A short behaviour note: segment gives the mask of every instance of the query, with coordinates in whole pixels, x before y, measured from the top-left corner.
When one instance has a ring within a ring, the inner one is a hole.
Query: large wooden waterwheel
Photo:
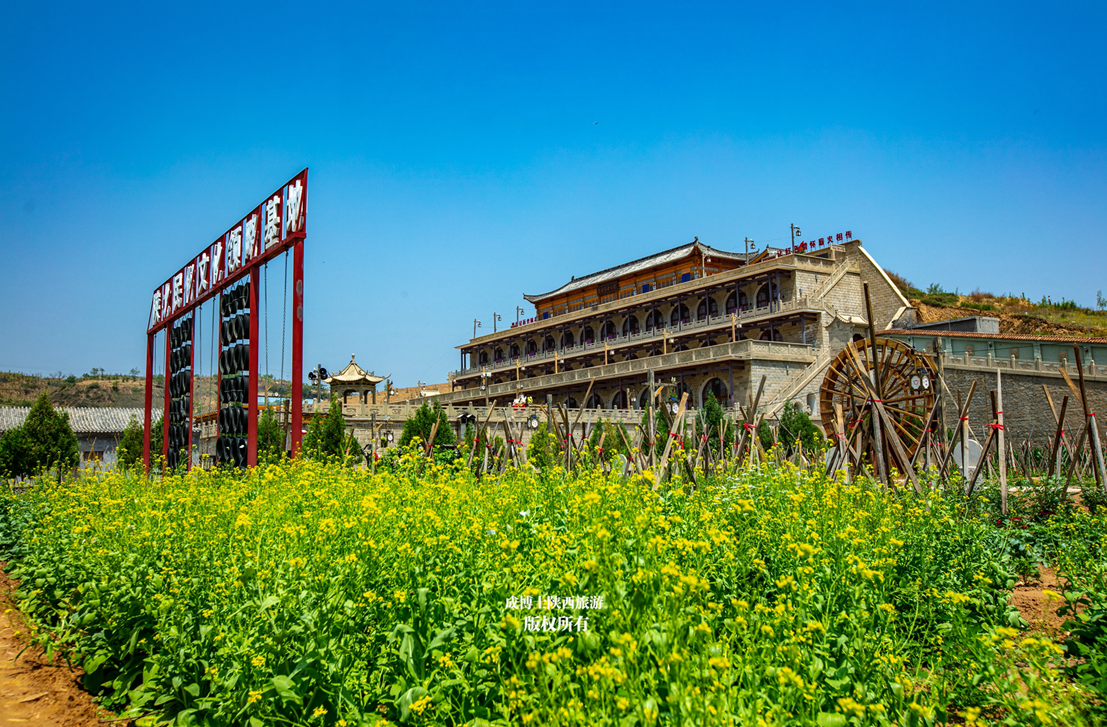
[[[846,431],[850,433],[870,416],[865,389],[858,378],[864,374],[871,384],[873,368],[878,364],[882,386],[881,400],[909,456],[913,456],[920,445],[925,424],[935,401],[935,388],[939,383],[929,359],[904,343],[892,339],[877,338],[875,355],[868,339],[854,341],[830,363],[820,390],[820,409],[823,423],[835,422],[835,404],[841,404]]]

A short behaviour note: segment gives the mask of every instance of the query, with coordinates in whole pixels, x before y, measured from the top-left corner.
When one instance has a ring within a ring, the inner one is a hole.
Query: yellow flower
[[[411,704],[410,710],[418,715],[420,714],[430,706],[432,701],[429,695],[424,695]]]

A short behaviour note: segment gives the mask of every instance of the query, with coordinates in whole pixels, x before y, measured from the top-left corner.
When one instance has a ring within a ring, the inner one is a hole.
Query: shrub
[[[548,422],[542,421],[532,435],[528,445],[526,454],[528,462],[540,470],[549,469],[560,461],[560,448],[555,435],[548,430]],[[466,430],[466,446],[465,451],[467,456],[472,447],[471,424]]]
[[[141,463],[143,451],[144,436],[143,425],[133,416],[124,430],[116,451],[116,458],[117,466],[127,470]]]
[[[448,420],[444,409],[436,401],[433,407],[424,402],[415,413],[405,423],[399,441],[399,446],[406,447],[416,435],[424,444],[429,441],[432,429],[436,420],[438,425],[435,435],[433,446],[449,446],[456,445],[456,437]]]
[[[0,469],[6,477],[26,477],[57,469],[59,480],[64,470],[74,468],[79,462],[79,451],[77,439],[69,424],[67,413],[55,411],[50,403],[48,394],[44,392],[39,396],[22,425],[8,432],[0,442]]]
[[[821,431],[814,424],[807,413],[796,402],[790,401],[784,405],[780,419],[780,425],[778,430],[780,441],[790,452],[795,451],[797,442],[807,450],[812,450],[820,446],[824,438]]]
[[[327,412],[321,416],[314,416],[303,439],[303,451],[306,456],[314,460],[343,459],[346,453],[346,434],[345,423],[341,403],[337,396],[332,394],[330,406]]]

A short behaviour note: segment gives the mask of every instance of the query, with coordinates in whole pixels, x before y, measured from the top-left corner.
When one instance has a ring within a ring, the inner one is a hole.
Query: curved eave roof
[[[343,370],[336,374],[324,379],[324,383],[331,385],[335,384],[358,385],[375,385],[384,381],[388,377],[379,377],[363,370],[356,364],[352,355],[351,361]]]
[[[523,298],[532,303],[538,303],[551,297],[572,292],[580,289],[598,285],[631,274],[676,261],[688,256],[698,249],[706,256],[745,262],[746,258],[745,253],[736,253],[719,250],[698,242],[693,242],[574,279],[553,291],[541,294],[524,294]]]

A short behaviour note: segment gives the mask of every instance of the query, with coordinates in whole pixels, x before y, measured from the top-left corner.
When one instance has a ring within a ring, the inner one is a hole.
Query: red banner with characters
[[[257,266],[283,252],[297,240],[306,238],[307,192],[307,172],[306,168],[266,198],[253,210],[153,291],[148,322],[148,333],[154,333],[182,314],[191,310]]]

